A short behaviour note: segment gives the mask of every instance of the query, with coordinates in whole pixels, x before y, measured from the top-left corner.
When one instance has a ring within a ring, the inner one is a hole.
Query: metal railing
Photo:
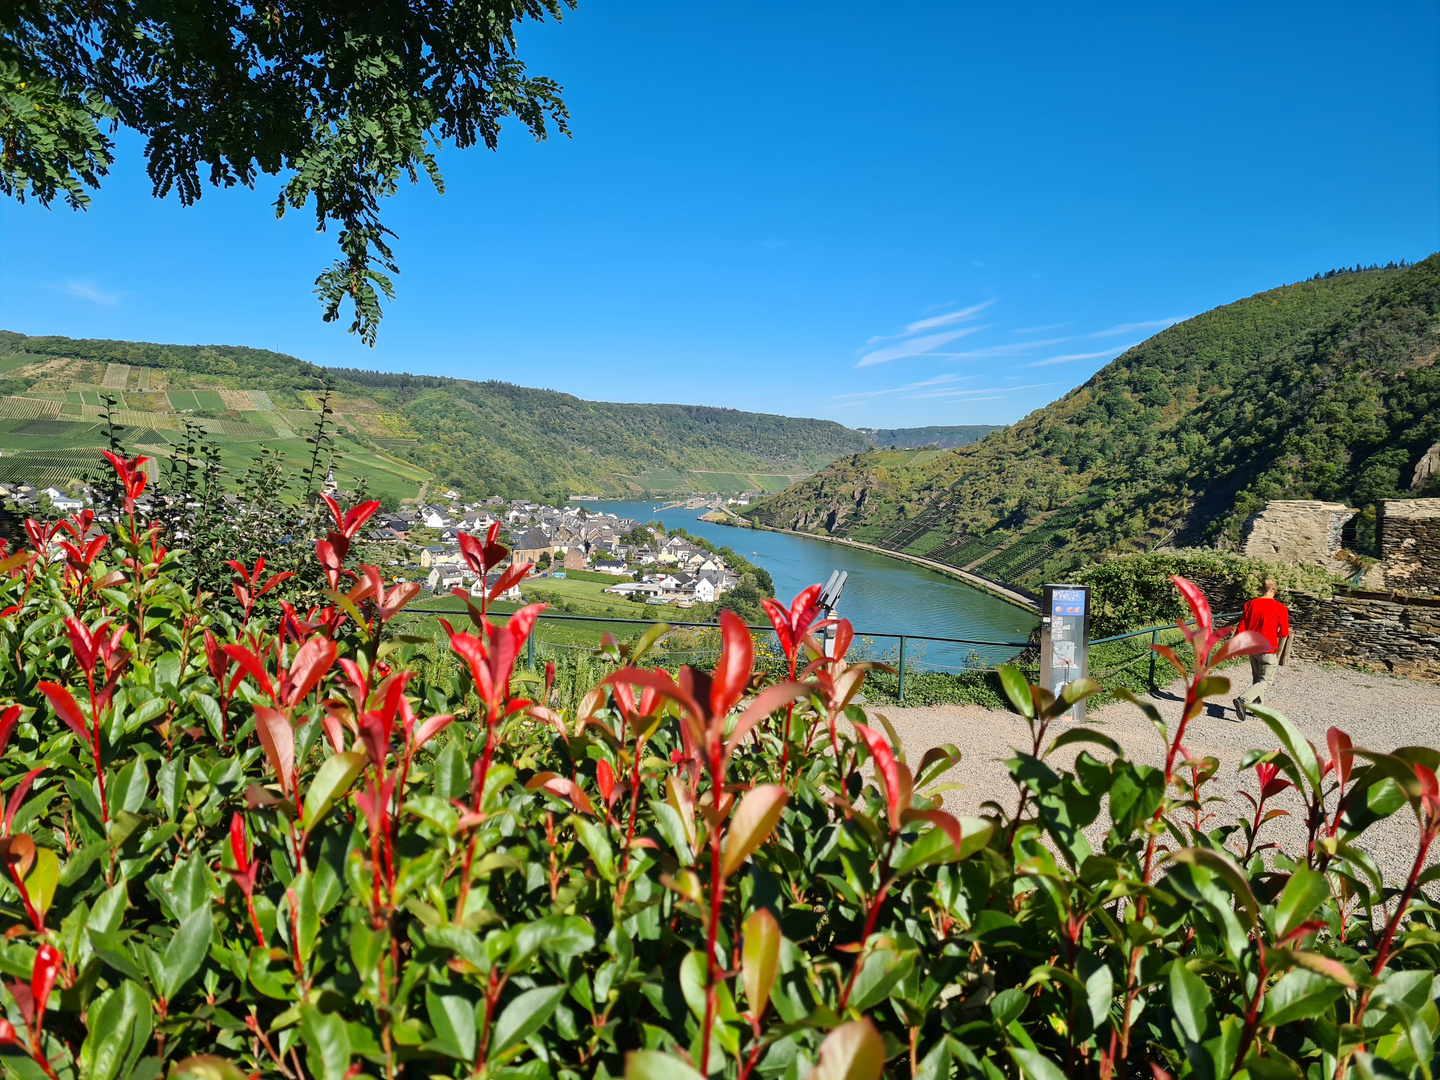
[[[914,642],[1021,650],[1030,646],[1030,641],[996,641],[990,640],[854,630],[856,639],[889,639],[898,642],[897,697],[903,702],[907,669],[907,649]],[[662,621],[673,629],[691,629],[714,630],[719,628],[718,622],[686,621],[663,619],[633,619],[611,616],[597,616],[543,612],[537,618],[542,621],[650,626]],[[464,609],[406,608],[407,613],[434,616],[465,615]],[[767,624],[745,624],[748,630],[773,634],[773,627]],[[533,666],[535,639],[533,634],[527,642],[527,664]],[[512,612],[493,611],[489,613],[496,618],[508,617]]]
[[[864,632],[855,630],[856,639],[892,639],[898,642],[897,683],[897,699],[904,702],[907,667],[907,646],[914,642],[1022,650],[1031,647],[1032,641],[1000,641],[885,632]],[[1091,640],[1088,646],[1093,647],[1150,635],[1150,648],[1107,672],[1112,675],[1149,656],[1148,682],[1152,692],[1156,690],[1157,654],[1154,649],[1162,632],[1177,630],[1176,622],[1163,624]],[[539,621],[650,626],[662,621],[673,629],[716,630],[719,622],[642,619],[543,612],[538,617]],[[466,615],[465,609],[406,608],[407,614],[434,616]],[[534,667],[535,636],[531,635],[527,642],[527,666]],[[745,624],[748,630],[773,634],[773,628],[768,624]],[[1217,625],[1239,617],[1239,612],[1215,615]],[[492,611],[488,614],[496,618],[506,618],[514,612]]]

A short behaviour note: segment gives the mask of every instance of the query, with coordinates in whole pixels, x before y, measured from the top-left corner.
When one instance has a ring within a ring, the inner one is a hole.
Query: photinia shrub
[[[114,458],[124,505],[48,526],[28,522],[25,543],[0,553],[0,910],[5,918],[0,1066],[20,1079],[429,1077],[833,1080],[1092,1077],[1309,1078],[1433,1075],[1438,926],[1424,890],[1440,821],[1439,753],[1426,748],[1368,751],[1334,728],[1316,749],[1281,715],[1256,707],[1278,745],[1250,755],[1252,814],[1221,824],[1206,789],[1219,767],[1185,741],[1205,699],[1229,692],[1215,666],[1263,644],[1215,627],[1201,591],[1178,577],[1194,664],[1162,648],[1187,685],[1178,719],[1141,700],[1165,746],[1161,768],[1135,762],[1099,728],[1054,725],[1095,683],[1073,682],[1059,701],[1006,667],[1000,681],[1032,737],[1008,759],[1016,797],[960,817],[942,807],[961,755],[949,745],[910,758],[885,719],[854,704],[874,664],[849,662],[850,625],[837,622],[835,657],[821,656],[813,588],[788,605],[766,604],[785,663],[779,679],[757,672],[752,633],[725,612],[715,670],[666,672],[644,662],[664,628],[597,650],[595,685],[562,701],[554,667],[529,672],[520,661],[541,606],[496,617],[490,602],[529,570],[512,564],[446,633],[451,664],[428,663],[391,623],[419,591],[356,559],[374,503],[326,504],[332,526],[314,539],[314,573],[268,572],[262,558],[233,560],[233,602],[185,587],[196,578],[136,510],[144,461]],[[1387,885],[1362,841],[1367,827],[1408,807],[1417,822],[1412,873]],[[508,557],[495,531],[461,541],[466,559],[483,575]],[[1265,833],[1279,812],[1305,822],[1305,849],[1283,852]]]

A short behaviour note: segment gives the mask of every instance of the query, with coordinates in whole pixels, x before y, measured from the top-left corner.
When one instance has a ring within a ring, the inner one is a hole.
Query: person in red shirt
[[[1272,687],[1283,641],[1290,636],[1289,609],[1275,597],[1278,587],[1275,579],[1267,578],[1264,583],[1265,590],[1262,596],[1252,599],[1245,604],[1237,632],[1258,631],[1267,639],[1271,649],[1263,654],[1250,655],[1252,686],[1244,693],[1233,699],[1237,722],[1247,719],[1247,705],[1263,703],[1263,696]]]

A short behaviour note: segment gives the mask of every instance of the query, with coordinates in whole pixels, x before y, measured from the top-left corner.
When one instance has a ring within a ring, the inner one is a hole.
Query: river
[[[668,528],[681,527],[719,546],[727,546],[771,574],[779,598],[786,603],[809,584],[825,582],[833,570],[842,569],[850,573],[836,613],[850,620],[860,638],[870,634],[900,634],[1016,643],[1027,639],[1038,620],[1034,614],[946,576],[916,564],[826,542],[788,534],[738,528],[699,520],[703,511],[680,507],[657,511],[658,502],[602,501],[581,503],[587,510],[614,513],[643,523],[660,519]],[[906,666],[958,670],[976,658],[992,664],[1013,656],[1015,648],[960,645],[908,640]],[[896,648],[895,638],[873,638],[872,650],[880,655]]]

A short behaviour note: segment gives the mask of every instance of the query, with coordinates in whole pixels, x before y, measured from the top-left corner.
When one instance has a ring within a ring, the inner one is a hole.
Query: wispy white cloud
[[[877,397],[891,395],[928,387],[979,378],[979,375],[960,376],[949,374],[941,374],[925,380],[909,383],[902,386],[884,389],[852,392],[831,396],[830,401],[853,399],[863,401]]]
[[[863,368],[895,360],[933,353],[934,350],[949,342],[987,328],[982,326],[957,329],[918,337],[868,353],[859,360],[855,367]]]
[[[913,400],[943,398],[955,400],[993,400],[993,398],[978,398],[973,395],[1003,393],[1059,385],[1053,381],[1041,384],[1029,384],[1022,386],[1016,386],[964,389],[944,389],[918,394],[908,395],[900,400]]]
[[[65,291],[68,295],[87,300],[100,305],[110,307],[118,306],[121,294],[102,291],[93,281],[71,279],[66,282]]]
[[[1137,342],[1094,352],[1061,355],[1023,365],[1028,368],[1053,365],[1102,357],[1114,357],[1133,347]]]
[[[987,347],[979,349],[949,354],[950,359],[975,359],[1012,357],[1021,356],[1030,351],[1069,341],[1075,339],[1068,337],[1044,339]]]
[[[1061,322],[1063,323],[1049,324],[1041,326],[1022,328],[1011,331],[1016,334],[1025,334],[1034,333],[1057,329],[1072,325],[1072,322]]]
[[[970,320],[995,303],[994,298],[960,310],[925,318],[907,325],[901,337],[907,337],[928,330]]]
[[[1128,334],[1136,331],[1165,328],[1187,319],[1191,316],[1182,316],[1169,318],[1117,325],[1107,329],[1083,335],[1087,338],[1098,338]]]

